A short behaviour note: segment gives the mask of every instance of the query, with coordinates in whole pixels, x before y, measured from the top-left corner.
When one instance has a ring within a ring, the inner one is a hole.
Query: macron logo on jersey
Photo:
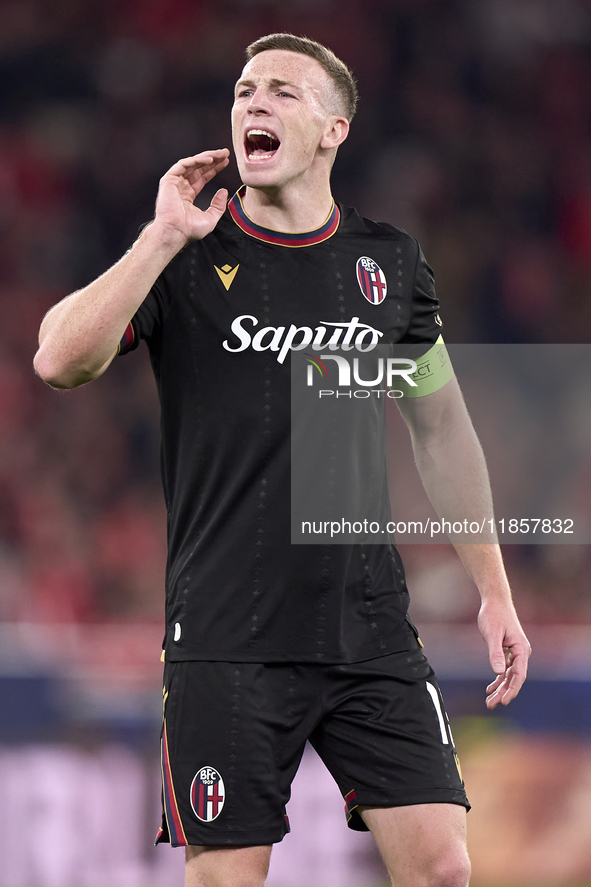
[[[227,263],[220,268],[214,264],[214,268],[226,290],[228,291],[233,281],[240,266],[238,264],[233,268]]]
[[[298,327],[292,324],[288,327],[282,326],[277,327],[265,326],[253,333],[254,328],[260,323],[254,315],[241,315],[237,316],[230,327],[239,344],[231,344],[227,339],[223,343],[224,350],[235,353],[242,352],[249,348],[260,352],[268,350],[277,352],[277,361],[282,364],[291,350],[298,351],[310,347],[314,350],[356,350],[366,352],[374,349],[383,333],[367,324],[361,323],[358,316],[347,322],[332,323],[323,321],[314,329],[306,326]]]

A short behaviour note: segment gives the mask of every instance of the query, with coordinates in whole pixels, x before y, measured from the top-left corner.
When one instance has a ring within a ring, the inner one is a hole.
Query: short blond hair
[[[358,92],[355,79],[351,71],[331,50],[319,43],[306,38],[284,33],[277,33],[260,38],[248,46],[246,50],[247,61],[251,61],[257,54],[270,50],[282,50],[304,54],[316,59],[334,83],[335,91],[343,114],[350,123],[355,113],[358,101]]]

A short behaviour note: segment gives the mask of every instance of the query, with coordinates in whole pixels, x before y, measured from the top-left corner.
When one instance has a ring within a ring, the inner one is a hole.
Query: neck
[[[293,233],[312,231],[324,223],[331,212],[333,201],[329,181],[321,191],[315,189],[304,193],[283,188],[270,188],[260,189],[247,186],[243,201],[245,211],[255,223],[272,230]]]

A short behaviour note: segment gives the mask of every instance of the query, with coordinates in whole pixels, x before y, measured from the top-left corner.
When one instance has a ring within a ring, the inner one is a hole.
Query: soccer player
[[[464,828],[468,804],[438,686],[407,613],[408,597],[400,556],[391,545],[290,545],[290,350],[307,348],[318,355],[332,345],[376,342],[437,344],[441,326],[431,273],[414,238],[395,228],[367,220],[333,201],[329,175],[338,149],[347,136],[357,99],[354,80],[345,65],[320,44],[290,35],[271,35],[252,44],[236,89],[232,117],[234,153],[244,185],[234,197],[219,189],[205,212],[193,205],[198,193],[230,162],[228,149],[206,151],[179,161],[161,178],[154,217],[128,253],[101,277],[53,307],[42,323],[35,371],[54,388],[72,388],[99,377],[115,357],[146,339],[161,401],[163,485],[169,515],[162,754],[164,816],[158,838],[186,848],[186,887],[259,887],[264,883],[272,845],[289,830],[284,806],[307,739],[313,744],[343,791],[350,828],[371,829],[396,887],[460,887],[470,880]],[[454,378],[402,403],[423,483],[441,513],[489,514],[490,494],[484,459]],[[496,677],[487,690],[489,708],[512,701],[525,679],[529,645],[516,616],[498,545],[456,545],[483,598],[478,620]]]

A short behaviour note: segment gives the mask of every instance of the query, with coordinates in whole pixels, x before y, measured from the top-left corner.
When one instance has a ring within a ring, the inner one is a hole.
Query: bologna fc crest
[[[211,767],[202,767],[197,773],[192,781],[190,793],[191,806],[197,818],[203,822],[211,822],[219,816],[223,808],[225,799],[225,791],[223,779],[218,771]]]
[[[385,276],[379,265],[372,259],[368,257],[360,257],[357,261],[356,269],[357,279],[362,293],[369,302],[374,305],[378,305],[385,299],[387,292],[387,284]]]

